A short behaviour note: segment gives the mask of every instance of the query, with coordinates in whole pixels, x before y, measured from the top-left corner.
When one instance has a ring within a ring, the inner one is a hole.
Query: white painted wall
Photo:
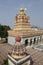
[[[14,65],[14,63],[10,62],[12,61],[8,59],[8,65]]]
[[[15,43],[15,37],[13,37],[9,36],[8,39],[8,43],[12,45],[16,44]]]
[[[43,40],[43,36],[42,34],[42,38]]]
[[[1,41],[1,36],[0,39]]]
[[[15,43],[15,37],[13,37],[9,36],[8,39],[8,43],[12,45],[16,44]],[[21,43],[24,44],[25,40],[24,38],[21,38]]]

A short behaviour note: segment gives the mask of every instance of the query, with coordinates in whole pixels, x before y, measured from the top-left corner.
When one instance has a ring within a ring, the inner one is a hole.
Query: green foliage
[[[0,37],[3,38],[7,37],[8,35],[7,31],[11,29],[9,26],[3,25],[0,24]]]
[[[4,59],[6,60],[3,60],[3,64],[1,65],[8,65],[8,59]]]

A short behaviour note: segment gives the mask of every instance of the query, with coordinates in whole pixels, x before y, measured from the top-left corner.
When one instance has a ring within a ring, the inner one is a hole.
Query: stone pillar
[[[32,46],[34,42],[34,38],[32,38]]]
[[[43,35],[41,35],[41,40],[43,43]]]
[[[38,45],[38,37],[36,37],[36,42]]]
[[[30,47],[32,44],[32,39],[30,39]]]
[[[40,36],[40,43],[42,40],[42,36]]]
[[[43,34],[42,36],[42,41],[43,39]]]
[[[36,44],[37,42],[37,36],[36,38]]]
[[[35,36],[33,44],[36,44],[36,38]]]
[[[25,44],[25,39],[23,38],[21,38],[21,43],[24,44]]]
[[[30,45],[30,38],[28,38],[28,45]]]
[[[40,36],[38,38],[40,43]]]

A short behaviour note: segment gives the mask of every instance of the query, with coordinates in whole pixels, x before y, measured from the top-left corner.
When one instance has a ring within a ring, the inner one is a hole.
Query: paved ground
[[[11,52],[12,48],[12,46],[6,43],[7,44],[0,44],[0,65],[2,65],[4,58],[5,60],[9,52]]]
[[[27,48],[27,53],[29,53],[30,54],[33,61],[34,62],[33,65],[43,65],[43,52],[41,52],[35,49],[31,48]],[[7,58],[8,53],[12,51],[13,47],[12,45],[5,43],[7,44],[0,44],[0,65],[2,65],[3,60]]]

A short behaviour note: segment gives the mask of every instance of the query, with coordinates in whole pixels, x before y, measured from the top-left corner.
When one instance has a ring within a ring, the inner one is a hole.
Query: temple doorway
[[[26,39],[25,42],[25,46],[29,45],[28,44],[28,39]]]

